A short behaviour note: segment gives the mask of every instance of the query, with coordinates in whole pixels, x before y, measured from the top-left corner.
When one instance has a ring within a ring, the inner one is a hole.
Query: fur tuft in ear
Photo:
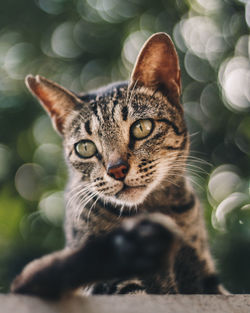
[[[142,48],[138,56],[131,78],[131,86],[143,86],[159,90],[165,94],[169,99],[171,101],[179,103],[179,99],[181,92],[180,70],[178,56],[174,45],[169,36],[165,33],[156,33],[148,39]]]
[[[59,85],[43,77],[38,75],[36,76],[28,75],[25,80],[26,85],[35,97],[36,96],[42,105],[51,117],[54,127],[62,135],[64,131],[64,124],[67,117],[72,111],[78,107],[83,105],[83,102],[73,94],[73,93]]]

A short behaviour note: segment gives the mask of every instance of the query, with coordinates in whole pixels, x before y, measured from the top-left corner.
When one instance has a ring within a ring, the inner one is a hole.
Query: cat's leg
[[[131,278],[138,278],[141,284],[133,285],[134,290],[143,290],[148,293],[162,294],[167,293],[224,293],[213,268],[209,264],[211,258],[208,249],[201,252],[185,239],[183,234],[172,218],[162,214],[146,214],[127,220],[121,227],[105,235],[89,239],[79,250],[65,250],[49,255],[30,263],[16,279],[12,286],[12,292],[31,294],[47,297],[58,297],[68,291],[72,291],[83,285],[100,282],[99,289],[107,282],[114,280],[127,280]],[[119,285],[112,285],[112,289],[122,293],[131,291],[131,282],[123,282],[120,289]]]
[[[225,294],[225,291],[220,284],[218,276],[214,268],[211,258],[210,253],[207,249],[202,251],[200,251],[190,244],[185,242],[176,254],[174,270],[176,279],[180,293],[185,294]]]
[[[158,269],[165,268],[164,275],[168,281],[168,292],[173,293],[178,292],[173,275],[172,267],[175,255],[180,245],[182,238],[177,226],[171,218],[161,214],[151,214],[149,215],[136,217],[127,221],[119,228],[103,236],[90,239],[85,243],[83,247],[77,250],[63,250],[44,257],[28,264],[21,274],[14,281],[11,288],[12,292],[26,294],[31,294],[46,297],[56,298],[68,291],[73,290],[85,284],[116,279],[127,279],[135,277],[142,277],[146,281],[154,276]],[[154,293],[161,293],[159,290]]]

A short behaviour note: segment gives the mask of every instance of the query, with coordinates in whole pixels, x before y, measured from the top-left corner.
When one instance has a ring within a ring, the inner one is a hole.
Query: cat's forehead
[[[126,105],[127,89],[127,85],[119,84],[119,85],[104,89],[100,89],[95,92],[90,93],[82,96],[80,100],[83,100],[84,104],[78,111],[73,112],[72,119],[69,124],[69,130],[71,135],[76,135],[80,133],[86,133],[89,135],[91,135],[99,130],[106,131],[110,130],[115,127],[117,127],[117,123],[122,119],[126,120],[128,115],[128,109]]]
[[[161,117],[168,115],[173,115],[176,111],[162,94],[154,92],[147,88],[143,88],[129,89],[128,85],[124,83],[121,84],[117,84],[105,89],[100,89],[95,92],[84,95],[80,98],[86,103],[76,113],[75,111],[69,126],[68,132],[72,140],[72,136],[77,139],[84,134],[91,136],[94,133],[98,133],[98,135],[106,135],[109,137],[122,131],[123,131],[123,124],[130,123],[139,119]]]
[[[105,128],[120,120],[121,116],[121,112],[124,107],[127,106],[128,90],[127,85],[118,85],[104,91],[98,91],[89,103],[88,106],[89,110],[92,112],[93,117],[97,120],[100,127]],[[127,116],[123,116],[123,120],[127,118]]]

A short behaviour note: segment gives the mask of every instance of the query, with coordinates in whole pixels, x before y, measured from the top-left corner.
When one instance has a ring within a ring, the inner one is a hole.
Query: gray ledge
[[[69,297],[55,302],[51,301],[47,301],[34,297],[14,295],[6,295],[2,294],[0,297],[0,313],[11,313],[13,312],[24,313],[92,313],[146,313],[222,313],[226,312],[233,313],[250,313],[250,295],[231,295],[227,296],[205,295],[168,295],[164,296],[150,295],[139,295],[109,296],[92,296],[84,298],[78,297]]]

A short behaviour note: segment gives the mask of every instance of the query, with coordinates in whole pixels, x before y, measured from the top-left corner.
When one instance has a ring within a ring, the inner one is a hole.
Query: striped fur
[[[124,83],[117,83],[88,94],[80,96],[75,100],[72,95],[66,97],[64,89],[53,88],[52,99],[48,93],[45,97],[42,84],[39,90],[40,79],[36,78],[36,90],[29,86],[47,109],[51,105],[50,114],[55,121],[55,125],[60,125],[59,131],[63,136],[65,156],[69,169],[69,181],[66,191],[66,213],[65,228],[67,249],[47,256],[28,265],[14,282],[11,290],[15,292],[36,294],[47,297],[56,297],[66,292],[83,286],[87,293],[98,294],[152,293],[160,294],[185,293],[221,293],[222,289],[219,284],[207,243],[207,236],[199,201],[189,184],[185,172],[186,160],[189,150],[189,139],[181,105],[179,101],[180,85],[178,58],[172,42],[166,34],[156,34],[144,46],[135,67],[130,84]],[[149,119],[152,124],[152,129],[148,136],[141,140],[134,139],[130,128],[137,120]],[[93,157],[85,159],[79,157],[75,150],[75,144],[84,139],[90,140],[95,143],[97,151]],[[108,170],[111,163],[121,159],[128,168],[121,181],[108,174]],[[70,111],[66,105],[67,101],[71,101]],[[55,112],[62,110],[58,117]],[[54,83],[47,81],[46,86]],[[155,70],[149,68],[151,63]],[[159,77],[165,78],[157,82]]]

